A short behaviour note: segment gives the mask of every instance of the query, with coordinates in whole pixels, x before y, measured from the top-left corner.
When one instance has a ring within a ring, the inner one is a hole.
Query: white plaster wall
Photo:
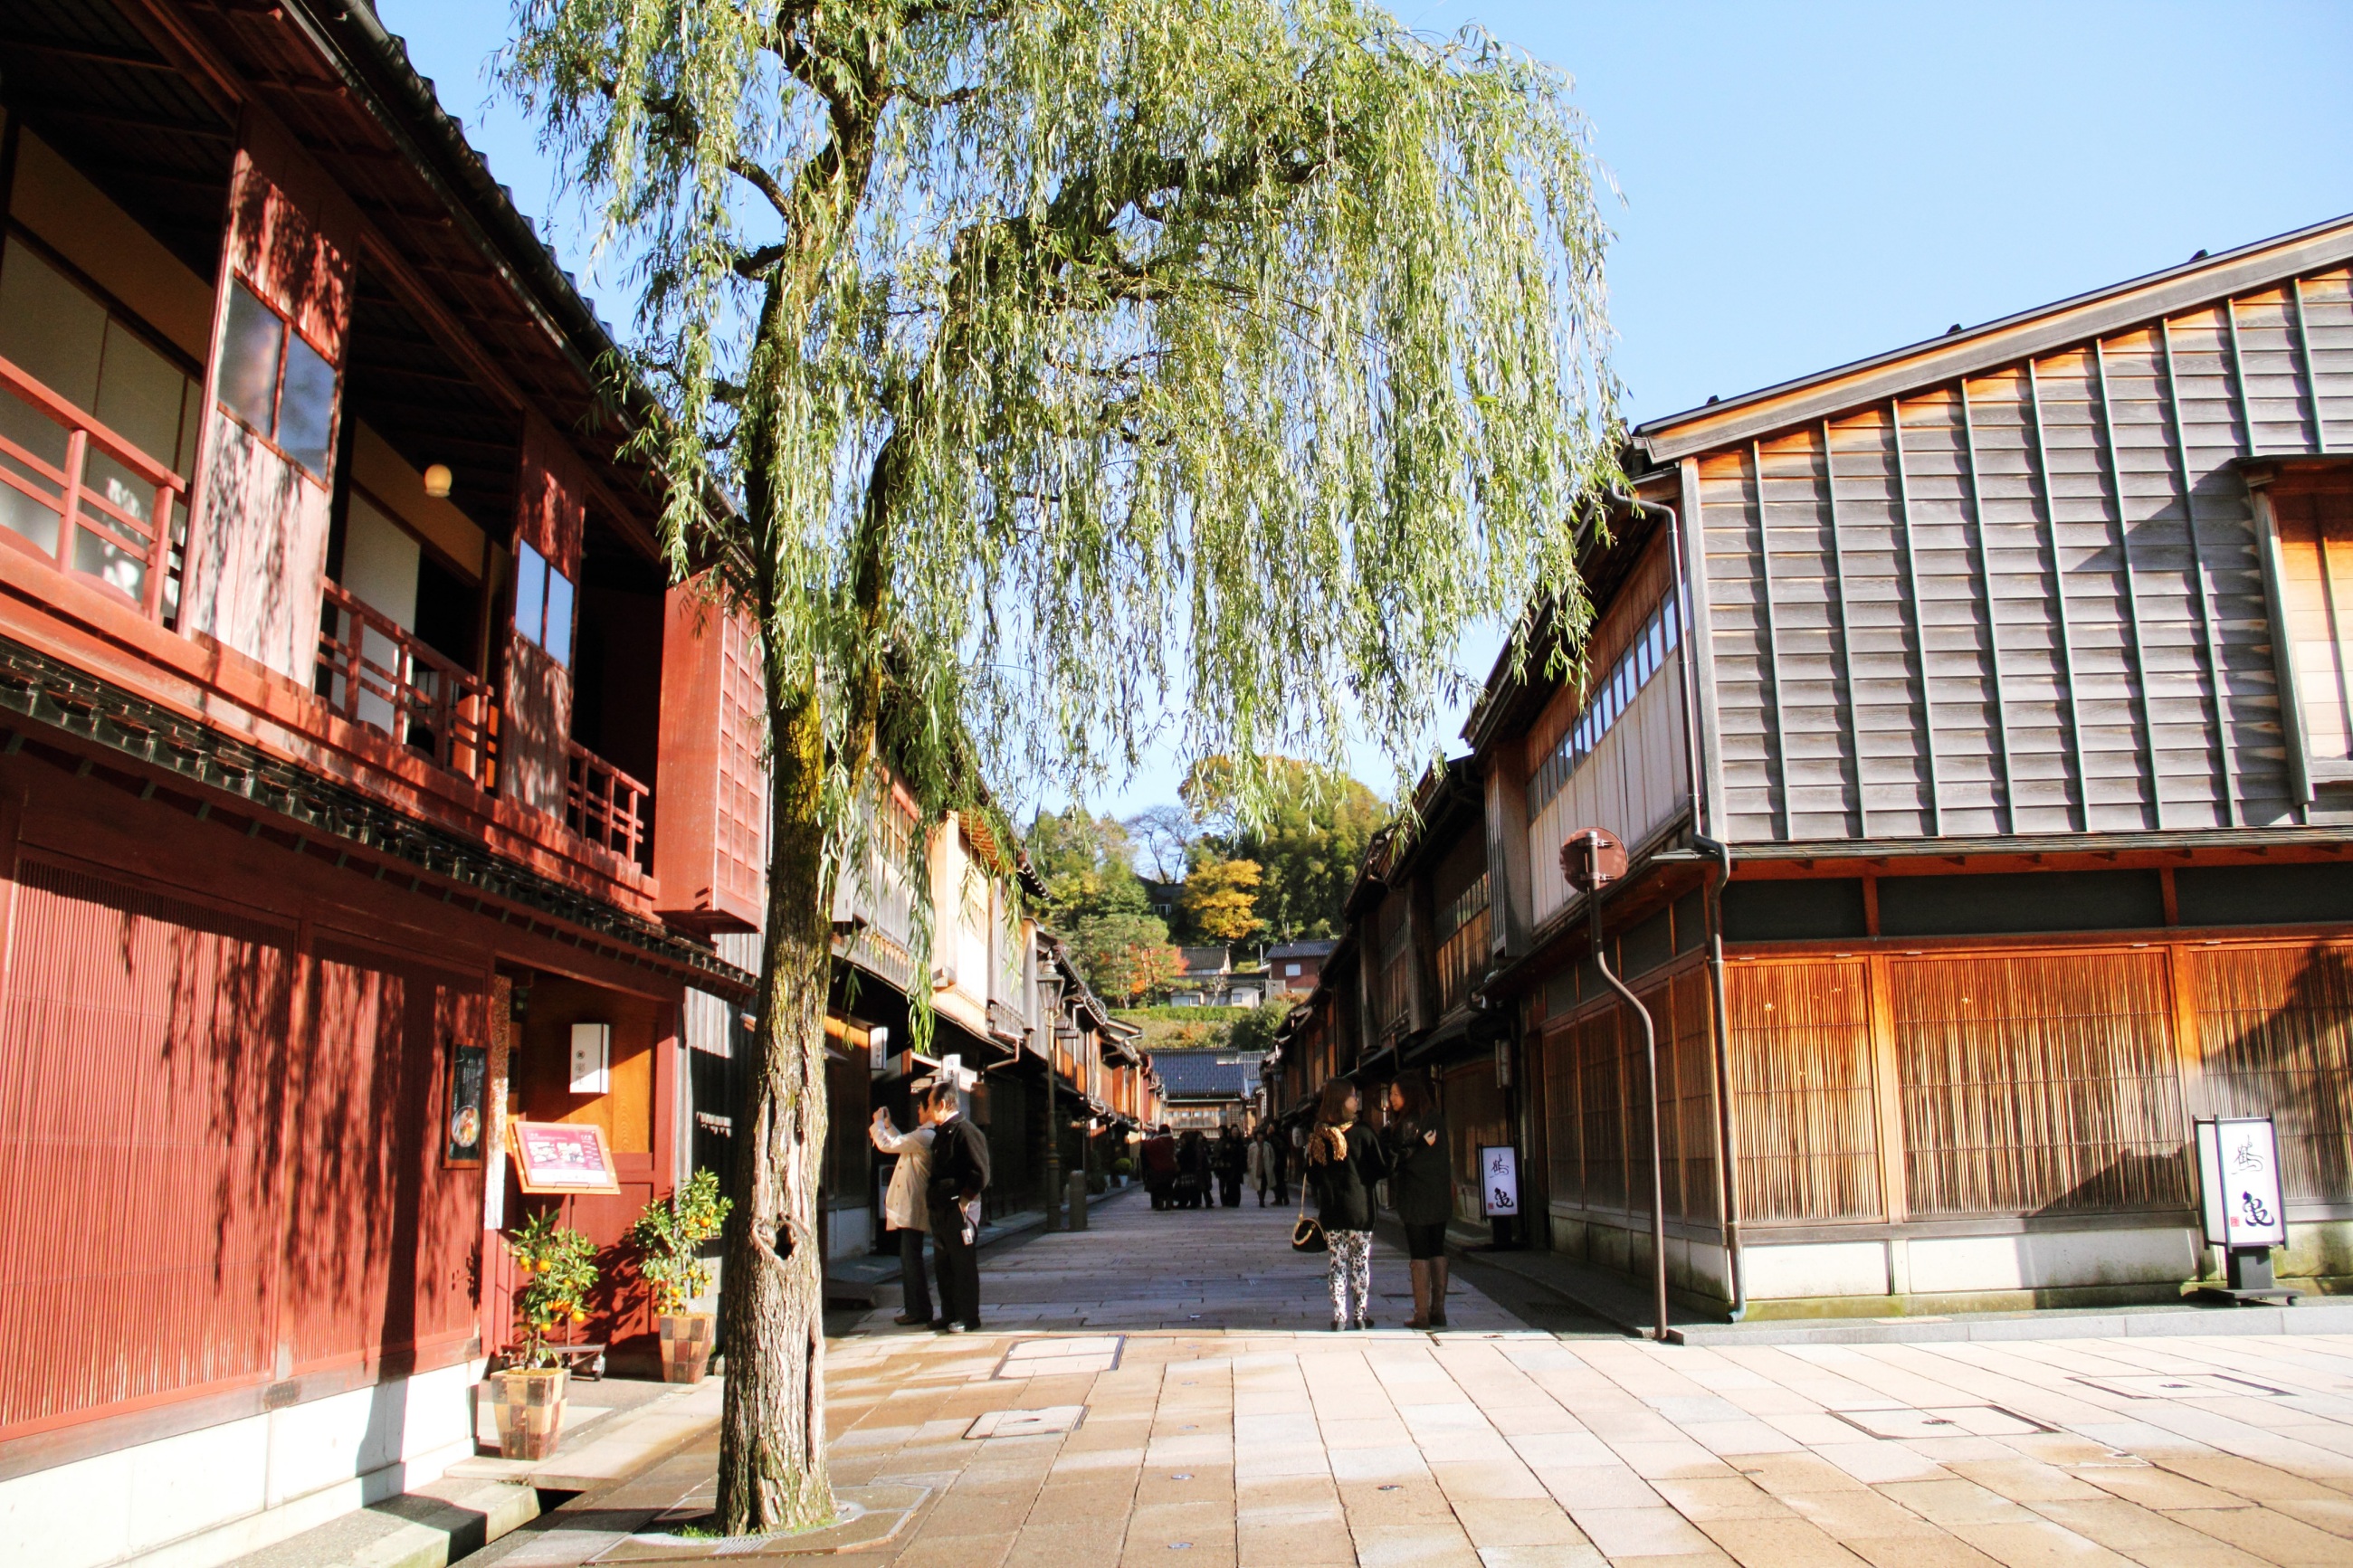
[[[1920,1293],[1947,1293],[2126,1284],[2189,1279],[2197,1272],[2196,1239],[2189,1228],[2170,1227],[2034,1233],[1999,1237],[1912,1239],[1908,1244],[1911,1290]]]
[[[1757,1300],[1843,1296],[1882,1296],[1889,1291],[1886,1247],[1881,1241],[1744,1246],[1742,1262],[1747,1297]]]
[[[484,1363],[474,1362],[209,1427],[0,1481],[0,1564],[7,1568],[91,1568],[136,1563],[142,1568],[206,1568],[438,1478],[449,1465],[473,1453],[473,1390]]]

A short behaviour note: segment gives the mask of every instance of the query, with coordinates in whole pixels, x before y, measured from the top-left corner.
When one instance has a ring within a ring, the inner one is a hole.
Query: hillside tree
[[[1338,763],[1351,721],[1403,763],[1461,678],[1452,657],[1468,621],[1532,601],[1583,624],[1568,520],[1610,474],[1614,442],[1594,167],[1561,76],[1476,31],[1432,39],[1350,0],[522,0],[502,67],[610,254],[630,258],[637,307],[614,391],[638,410],[641,455],[664,482],[663,541],[673,571],[758,626],[772,769],[767,904],[725,1245],[727,1371],[717,1484],[719,1526],[733,1534],[813,1525],[835,1514],[826,1456],[818,1212],[832,895],[842,868],[865,865],[864,824],[885,762],[927,814],[1028,795],[1042,778],[1076,792],[1134,766],[1166,693],[1181,701],[1185,757],[1227,756],[1250,796],[1259,758],[1289,752]]]

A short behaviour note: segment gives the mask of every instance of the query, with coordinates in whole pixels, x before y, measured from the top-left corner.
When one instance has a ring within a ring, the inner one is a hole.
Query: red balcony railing
[[[333,710],[347,718],[374,726],[489,791],[497,788],[499,708],[491,688],[398,626],[396,623],[333,583],[326,584],[315,688]]]
[[[642,866],[648,863],[646,820],[651,792],[647,785],[573,742],[566,742],[569,760],[566,795],[566,823],[576,834]]]
[[[177,576],[171,557],[186,484],[178,475],[5,359],[0,363],[0,537],[52,561],[59,569],[95,583],[136,606],[152,620],[164,617],[166,581]]]

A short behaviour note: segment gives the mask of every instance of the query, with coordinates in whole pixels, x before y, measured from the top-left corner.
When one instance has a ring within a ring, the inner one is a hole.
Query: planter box
[[[662,1315],[659,1321],[662,1373],[665,1383],[693,1384],[703,1380],[710,1361],[715,1335],[715,1318],[709,1313]]]
[[[550,1456],[559,1443],[569,1372],[561,1367],[529,1370],[509,1370],[491,1374],[501,1458],[540,1460]]]

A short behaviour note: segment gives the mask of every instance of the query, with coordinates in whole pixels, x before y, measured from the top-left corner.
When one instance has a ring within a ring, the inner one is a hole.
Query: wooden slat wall
[[[1870,1219],[1883,1216],[1866,965],[1859,961],[1736,965],[1726,973],[1742,1211],[1744,1221]]]
[[[1542,1088],[1550,1199],[1563,1206],[1616,1212],[1649,1213],[1649,1103],[1640,1028],[1621,1005],[1606,1004],[1548,1025],[1545,1037]],[[1666,1214],[1672,1218],[1711,1225],[1718,1218],[1720,1184],[1715,1160],[1718,1129],[1708,986],[1705,968],[1695,965],[1638,992],[1654,1017],[1662,1096],[1661,1125]]]
[[[2178,1061],[2173,1049],[2164,952],[2149,951],[2017,956],[1976,955],[1900,960],[1888,963],[1890,1007],[1902,1100],[1907,1205],[1915,1218],[2178,1206],[2189,1202]]]
[[[2180,315],[1954,385],[1947,383],[1701,458],[1700,488],[1725,781],[1725,837],[1741,842],[2222,826],[2294,822],[2263,595],[2247,495],[2232,459],[2353,449],[2353,279],[2341,268]]]
[[[2282,1152],[2285,1195],[2290,1203],[2353,1203],[2353,945],[2315,942],[2308,945],[2199,948],[2183,954],[2199,1020],[2200,1073],[2192,1107],[2200,1116],[2269,1115],[2274,1118]]]

